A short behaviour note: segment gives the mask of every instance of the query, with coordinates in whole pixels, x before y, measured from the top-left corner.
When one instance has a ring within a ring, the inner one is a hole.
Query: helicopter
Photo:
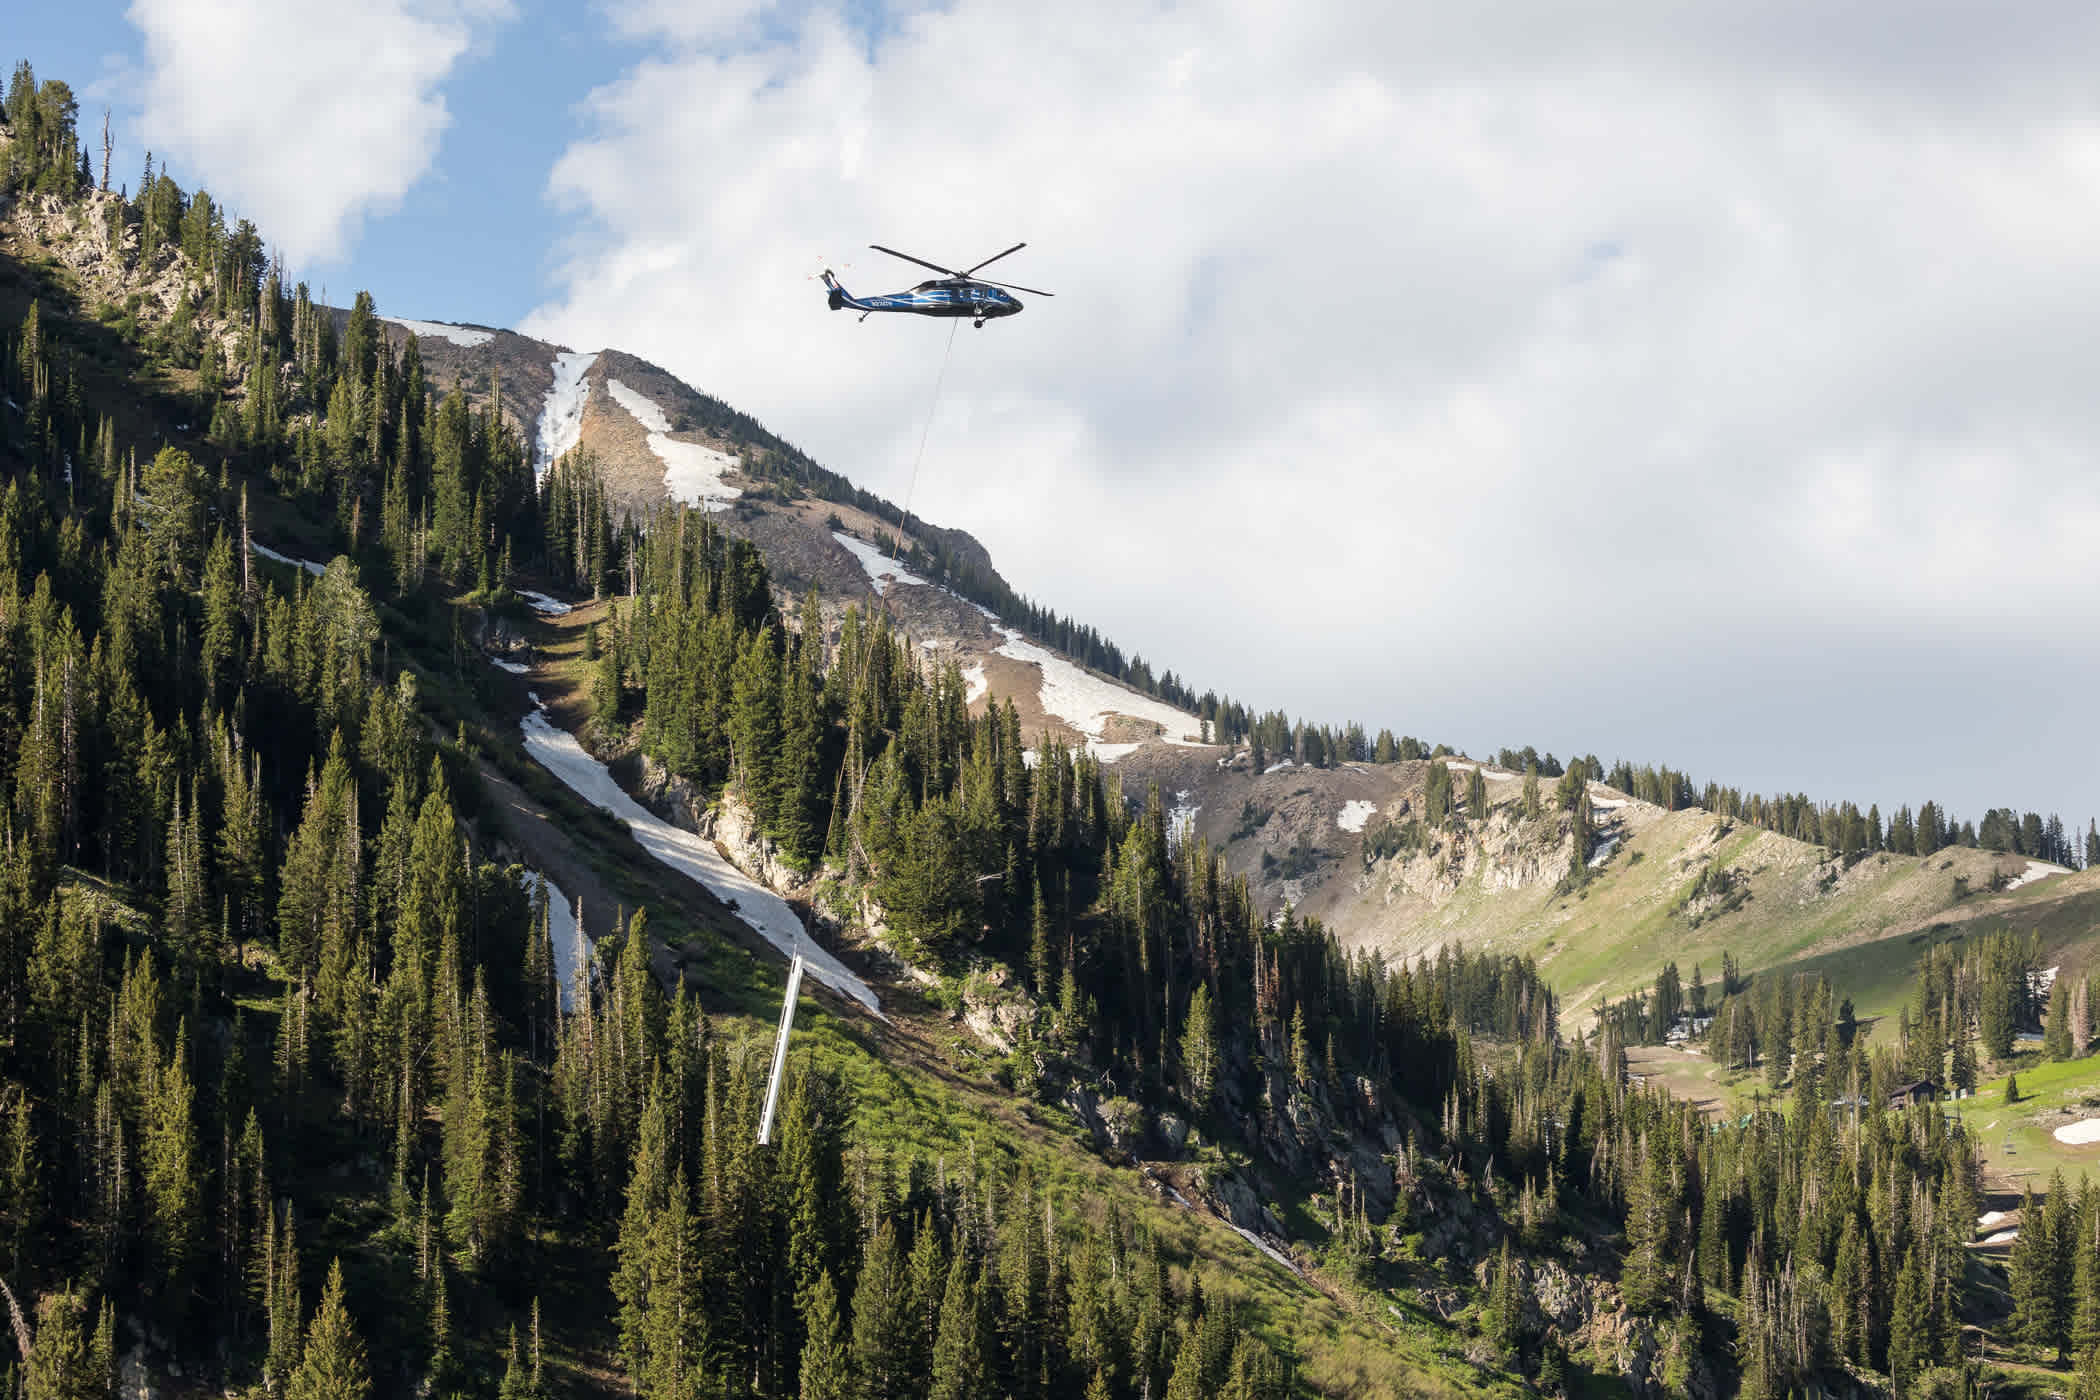
[[[974,326],[981,329],[987,320],[1013,315],[1022,310],[1024,305],[1011,291],[1049,297],[1051,293],[974,278],[975,272],[1027,246],[1020,242],[968,269],[956,271],[881,245],[868,245],[873,249],[943,274],[941,278],[923,282],[905,292],[857,298],[847,291],[829,268],[821,275],[828,292],[828,304],[832,310],[852,308],[862,312],[862,320],[874,312],[903,312],[940,317],[972,317]]]

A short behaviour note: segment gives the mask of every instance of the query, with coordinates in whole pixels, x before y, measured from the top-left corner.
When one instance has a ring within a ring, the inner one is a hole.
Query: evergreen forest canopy
[[[1903,1395],[1963,1393],[1976,1376],[1975,1336],[2100,1397],[2100,1202],[2059,1182],[2027,1208],[2006,1284],[1970,1248],[1983,1191],[1975,1143],[1930,1104],[1895,1102],[1899,1084],[2010,1057],[2015,1025],[2045,1023],[2066,1059],[2092,1044],[2084,988],[2039,1004],[2031,952],[2013,939],[1930,960],[1895,1035],[1862,1035],[1828,985],[1725,967],[1710,1009],[1699,969],[1573,1035],[1533,963],[1453,950],[1411,965],[1346,950],[1316,920],[1266,919],[1214,850],[1172,839],[1156,792],[1137,799],[1084,750],[1025,744],[1011,704],[972,717],[955,667],[928,668],[882,612],[850,612],[833,637],[814,598],[782,603],[760,551],[682,507],[620,522],[581,453],[534,480],[528,451],[500,410],[428,384],[412,337],[397,356],[367,295],[337,320],[264,261],[255,231],[150,167],[134,200],[93,177],[69,92],[18,67],[6,101],[5,190],[75,204],[144,272],[180,274],[179,306],[69,306],[63,280],[15,263],[24,304],[0,341],[0,775],[0,1273],[22,1310],[9,1381],[31,1398],[115,1395],[119,1358],[238,1393],[294,1397],[556,1395],[1266,1397],[1323,1392],[1321,1344],[1206,1271],[1150,1220],[987,1135],[953,1157],[898,1137],[858,1044],[833,1033],[792,1059],[775,1146],[755,1144],[766,1027],[730,989],[659,978],[649,913],[635,910],[562,987],[546,888],[497,858],[486,774],[516,748],[505,693],[471,640],[481,618],[523,618],[511,586],[531,580],[608,600],[591,639],[591,735],[748,806],[763,833],[847,907],[872,899],[904,956],[931,969],[1009,968],[1028,1011],[985,1085],[1013,1104],[1098,1101],[1109,1160],[1128,1160],[1118,1125],[1172,1114],[1217,1169],[1285,1183],[1303,1265],[1348,1306],[1426,1331],[1452,1388],[1560,1393],[1597,1370],[1652,1394],[1778,1396],[1854,1381]],[[1968,834],[1930,805],[1896,816],[1706,789],[1704,804],[1849,853],[1971,840],[2068,861],[2062,824],[1995,811]],[[1664,1035],[1687,1009],[1774,1093],[1740,1122],[1715,1122],[1626,1076],[1624,1046]],[[1305,763],[1433,757],[1419,741],[1311,727],[1200,698],[1219,735]],[[1561,806],[1580,810],[1590,776],[1671,807],[1693,800],[1684,775],[1515,751],[1501,761],[1562,782]],[[1631,1373],[1549,1296],[1571,1277],[1646,1349]],[[320,575],[257,560],[254,517],[340,541]],[[1184,704],[1187,693],[1075,633],[1079,657]],[[122,424],[202,424],[178,444]]]

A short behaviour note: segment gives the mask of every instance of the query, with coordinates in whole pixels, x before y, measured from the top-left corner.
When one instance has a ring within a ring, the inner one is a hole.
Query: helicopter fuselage
[[[853,296],[828,269],[823,276],[831,309],[856,309],[865,315],[880,312],[906,313],[938,317],[970,317],[980,328],[985,321],[1019,313],[1025,304],[1001,287],[965,278],[937,279],[921,283],[904,292],[861,297]]]

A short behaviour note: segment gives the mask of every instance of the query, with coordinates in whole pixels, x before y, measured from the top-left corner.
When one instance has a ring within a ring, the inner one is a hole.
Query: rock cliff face
[[[1575,857],[1566,822],[1557,814],[1529,820],[1512,815],[1508,808],[1495,808],[1486,822],[1462,835],[1445,835],[1423,850],[1387,858],[1365,872],[1358,883],[1360,892],[1388,903],[1411,894],[1437,906],[1450,900],[1461,887],[1476,880],[1483,891],[1491,893],[1553,888],[1571,872]]]

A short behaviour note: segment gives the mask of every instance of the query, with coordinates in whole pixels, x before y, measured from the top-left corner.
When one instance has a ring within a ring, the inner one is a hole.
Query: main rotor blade
[[[978,270],[995,262],[1006,256],[1027,246],[1025,242],[1018,243],[998,254],[986,259],[958,275],[968,277],[973,276]]]
[[[965,275],[929,262],[923,259],[880,245],[868,245],[873,249],[938,272],[944,276],[953,277]]]
[[[1054,296],[1054,294],[1036,289],[1032,289],[1016,285],[988,281],[987,279],[976,279],[989,285],[1039,296]]]

